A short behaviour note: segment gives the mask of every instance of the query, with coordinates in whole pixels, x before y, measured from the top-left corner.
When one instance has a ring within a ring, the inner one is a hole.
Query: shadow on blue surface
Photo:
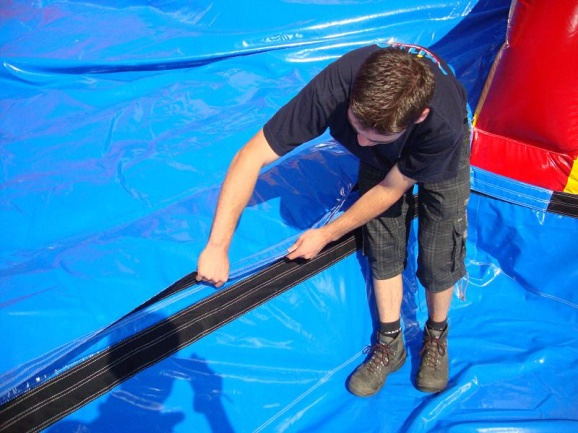
[[[110,373],[116,376],[120,384],[97,408],[98,417],[90,422],[68,421],[61,422],[45,431],[53,433],[69,433],[82,431],[155,432],[166,432],[173,431],[177,425],[183,421],[186,414],[182,411],[163,411],[164,403],[173,390],[173,385],[176,378],[169,374],[158,374],[153,370],[145,370],[133,380],[126,381],[127,370],[119,360],[112,357],[108,361]],[[232,433],[234,431],[228,419],[222,402],[223,378],[210,368],[208,362],[193,353],[187,360],[180,359],[179,380],[186,380],[191,389],[190,409],[203,416],[212,432]],[[169,337],[165,343],[168,350],[176,349],[179,345],[178,333],[168,333]],[[111,335],[110,341],[111,345],[124,337]],[[164,318],[159,315],[156,320],[152,317],[150,322],[155,323]],[[181,403],[186,406],[186,399]]]

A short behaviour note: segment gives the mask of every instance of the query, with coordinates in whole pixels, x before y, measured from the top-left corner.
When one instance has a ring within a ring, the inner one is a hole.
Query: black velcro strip
[[[309,261],[281,259],[265,269],[246,279],[227,288],[124,340],[31,390],[17,397],[0,407],[0,432],[29,432],[42,430],[100,396],[137,373],[158,362],[236,318],[336,263],[360,247],[360,230],[357,230],[328,245],[319,255]]]
[[[549,205],[547,210],[551,212],[574,217],[578,217],[578,195],[574,194],[567,193],[554,191],[551,197]]]

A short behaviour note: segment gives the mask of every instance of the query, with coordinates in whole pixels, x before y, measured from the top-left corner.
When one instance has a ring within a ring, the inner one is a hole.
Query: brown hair
[[[435,89],[435,79],[433,73],[426,63],[424,59],[399,48],[389,47],[375,51],[364,62],[354,81],[350,98],[350,108],[355,118],[362,128],[374,131],[381,134],[392,134],[401,132],[413,123],[417,121],[432,99]]]

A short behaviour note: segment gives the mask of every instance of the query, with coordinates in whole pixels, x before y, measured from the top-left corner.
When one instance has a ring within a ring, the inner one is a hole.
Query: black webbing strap
[[[550,202],[548,206],[547,211],[564,215],[574,217],[578,217],[578,194],[573,194],[555,191],[554,191],[550,199]]]
[[[187,275],[174,283],[153,297],[149,299],[121,317],[105,327],[99,330],[78,345],[62,355],[57,359],[46,366],[35,374],[39,377],[44,377],[51,376],[54,372],[66,367],[66,365],[87,350],[94,344],[100,340],[109,331],[124,320],[138,312],[147,308],[172,295],[177,293],[198,283],[196,280],[197,273],[196,271]]]
[[[158,362],[254,308],[334,264],[355,251],[360,245],[360,231],[357,230],[330,244],[316,258],[306,261],[281,259],[263,270],[206,298],[191,306],[121,341],[31,390],[9,401],[0,407],[0,432],[25,432],[42,430],[100,396],[137,373]],[[135,310],[139,310],[175,292],[178,288],[195,283],[194,272],[171,286],[172,293],[167,289]]]

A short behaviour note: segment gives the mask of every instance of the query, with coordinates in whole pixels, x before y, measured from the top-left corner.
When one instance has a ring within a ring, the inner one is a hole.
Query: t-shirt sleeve
[[[323,134],[329,125],[330,119],[337,106],[347,101],[351,77],[351,73],[342,58],[328,66],[309,82],[296,96],[285,105],[265,124],[263,129],[266,139],[274,151],[281,156],[289,152],[294,148]]]

